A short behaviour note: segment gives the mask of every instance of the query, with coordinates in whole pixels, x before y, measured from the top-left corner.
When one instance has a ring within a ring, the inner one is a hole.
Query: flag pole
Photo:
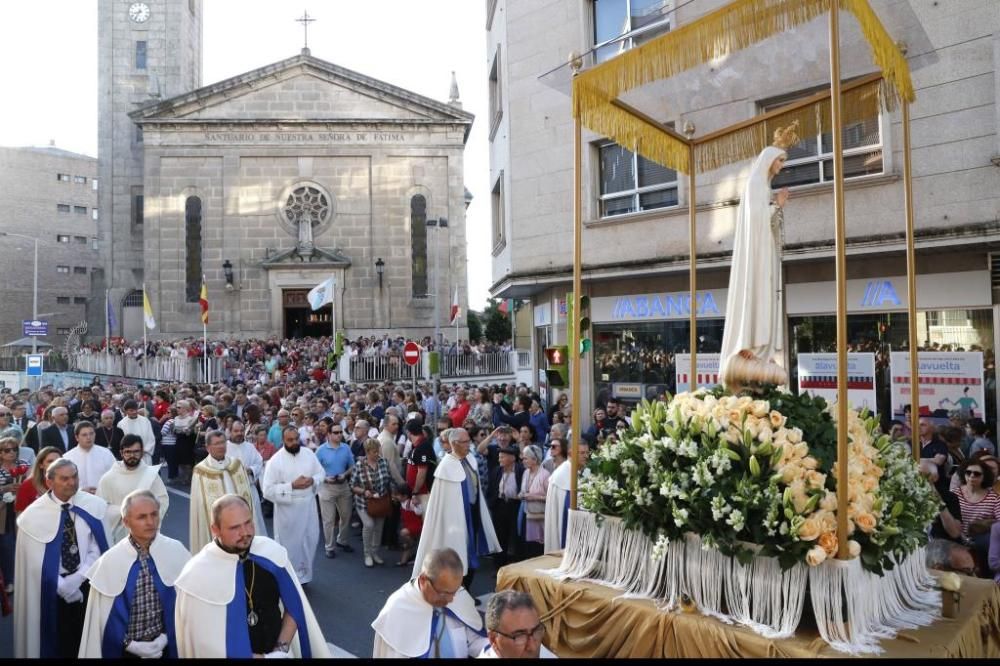
[[[144,301],[143,324],[143,340],[144,344],[143,349],[143,361],[145,364],[145,358],[147,351],[148,347],[147,336],[147,327],[145,308],[145,303],[148,302],[148,296],[146,290],[145,282],[143,282],[143,297]]]
[[[208,358],[207,335],[207,317],[203,316],[202,318],[203,324],[203,365],[204,369],[203,376],[203,380],[205,383],[209,383],[208,372],[209,367]],[[203,273],[203,283],[206,287],[206,293],[207,291],[207,281],[205,276]]]
[[[105,353],[109,353],[110,337],[110,319],[109,315],[110,311],[110,304],[109,289],[106,289],[105,310],[105,333],[106,331],[105,340]]]

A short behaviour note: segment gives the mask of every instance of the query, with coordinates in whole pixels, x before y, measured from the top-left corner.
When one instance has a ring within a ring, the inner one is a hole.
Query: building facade
[[[210,310],[207,333],[216,337],[291,337],[328,335],[335,328],[350,337],[390,332],[417,338],[433,334],[436,322],[446,332],[452,297],[467,302],[463,154],[474,116],[462,110],[455,84],[449,103],[438,102],[313,57],[307,48],[294,57],[200,88],[202,1],[161,0],[135,3],[101,2],[110,66],[101,66],[102,91],[107,87],[111,112],[101,131],[101,163],[114,181],[113,219],[102,231],[103,258],[115,305],[122,310],[121,334],[130,340],[142,335],[142,289],[149,298],[157,325],[148,336],[171,338],[202,335],[199,300],[202,281],[207,285]],[[308,290],[332,276],[336,284],[334,303],[313,312],[306,300]]]
[[[997,342],[997,294],[1000,240],[1000,106],[1000,6],[988,0],[952,3],[871,1],[890,34],[907,44],[917,99],[911,107],[917,261],[918,340],[923,349],[982,350],[989,416],[995,419],[996,405],[992,361]],[[493,296],[531,299],[534,311],[536,363],[543,369],[542,346],[566,342],[565,297],[571,286],[573,223],[573,127],[567,54],[582,53],[587,67],[723,6],[724,0],[667,0],[494,0],[488,4],[487,59],[498,119],[490,150],[494,201]],[[591,296],[594,349],[582,365],[587,408],[613,394],[632,399],[676,388],[676,354],[689,351],[687,178],[585,130],[583,162],[584,233],[583,238],[584,292]],[[844,128],[848,254],[849,339],[853,349],[883,356],[907,347],[901,117],[896,111]],[[826,20],[819,20],[666,82],[647,85],[627,100],[659,121],[681,128],[690,123],[696,137],[738,122],[829,85]],[[786,358],[795,391],[798,354],[835,351],[831,141],[828,135],[807,137],[793,150],[774,187],[789,186],[792,195],[785,211]],[[698,352],[717,352],[721,343],[733,232],[748,161],[697,176]],[[842,67],[846,79],[876,71],[854,19],[842,17]],[[886,383],[890,369],[881,365],[876,383]]]
[[[22,321],[32,319],[33,307],[35,238],[38,243],[38,318],[48,322],[48,335],[37,339],[60,350],[73,329],[86,321],[86,314],[92,291],[92,279],[100,264],[96,244],[99,219],[97,165],[95,158],[50,146],[37,148],[0,148],[0,207],[4,212],[0,222],[0,264],[4,267],[1,279],[5,317],[0,320],[0,345],[23,337]]]

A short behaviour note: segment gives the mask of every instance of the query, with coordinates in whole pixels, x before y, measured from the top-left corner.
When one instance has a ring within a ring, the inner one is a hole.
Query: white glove
[[[143,659],[157,659],[161,657],[166,643],[166,636],[162,634],[153,640],[145,642],[141,641],[131,641],[125,651]],[[160,646],[161,637],[163,647]]]
[[[264,659],[287,659],[291,658],[290,652],[285,652],[280,650],[276,650],[271,652],[264,655]]]
[[[82,600],[82,594],[79,589],[83,582],[84,578],[82,573],[77,572],[58,579],[57,588],[57,593],[62,599],[68,603],[74,603]]]
[[[2,499],[4,503],[9,504],[13,503],[15,501],[15,497],[14,493],[10,492],[5,492]]]

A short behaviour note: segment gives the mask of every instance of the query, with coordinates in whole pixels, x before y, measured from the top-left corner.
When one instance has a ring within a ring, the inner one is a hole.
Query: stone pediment
[[[347,268],[352,265],[352,261],[338,249],[326,249],[317,247],[312,249],[311,255],[306,257],[302,256],[297,249],[288,250],[263,260],[260,265],[266,270],[313,268]]]
[[[129,114],[137,124],[176,123],[193,123],[219,121],[344,122],[416,122],[466,125],[466,135],[475,116],[454,106],[434,100],[302,53],[296,56],[139,109]]]

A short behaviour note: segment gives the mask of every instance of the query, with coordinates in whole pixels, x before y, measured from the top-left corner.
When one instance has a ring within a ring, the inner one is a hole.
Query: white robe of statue
[[[160,504],[160,518],[162,523],[169,507],[169,495],[159,473],[160,465],[149,466],[142,462],[135,470],[130,470],[119,460],[110,470],[101,477],[97,487],[97,495],[108,502],[108,515],[106,520],[112,541],[116,544],[126,536],[127,532],[122,523],[120,511],[121,504],[127,495],[136,490],[149,490],[155,495]]]
[[[771,203],[770,168],[776,159],[787,154],[783,149],[770,146],[762,151],[752,166],[738,209],[723,335],[720,353],[720,378],[727,377],[727,368],[741,350],[748,350],[761,361],[783,364],[784,341],[782,319],[783,308],[780,237],[771,226],[775,210]]]
[[[550,476],[547,490],[545,510],[544,553],[550,553],[563,550],[562,537],[563,523],[565,515],[564,510],[566,499],[570,493],[571,471],[570,461],[565,461],[554,470]]]
[[[117,597],[124,593],[129,574],[139,554],[129,539],[123,539],[104,554],[90,569],[86,575],[91,584],[79,653],[80,658],[103,658],[102,645],[106,624]],[[149,553],[155,564],[156,571],[165,586],[172,587],[183,568],[191,556],[187,549],[178,541],[159,533],[150,545]]]
[[[271,457],[266,466],[262,485],[265,498],[274,503],[275,508],[273,517],[274,539],[288,551],[288,558],[298,577],[300,583],[311,582],[313,565],[320,534],[318,509],[315,498],[325,478],[325,471],[313,452],[302,446],[295,456],[282,447]],[[307,488],[293,489],[291,483],[300,476],[312,477],[314,483]]]

